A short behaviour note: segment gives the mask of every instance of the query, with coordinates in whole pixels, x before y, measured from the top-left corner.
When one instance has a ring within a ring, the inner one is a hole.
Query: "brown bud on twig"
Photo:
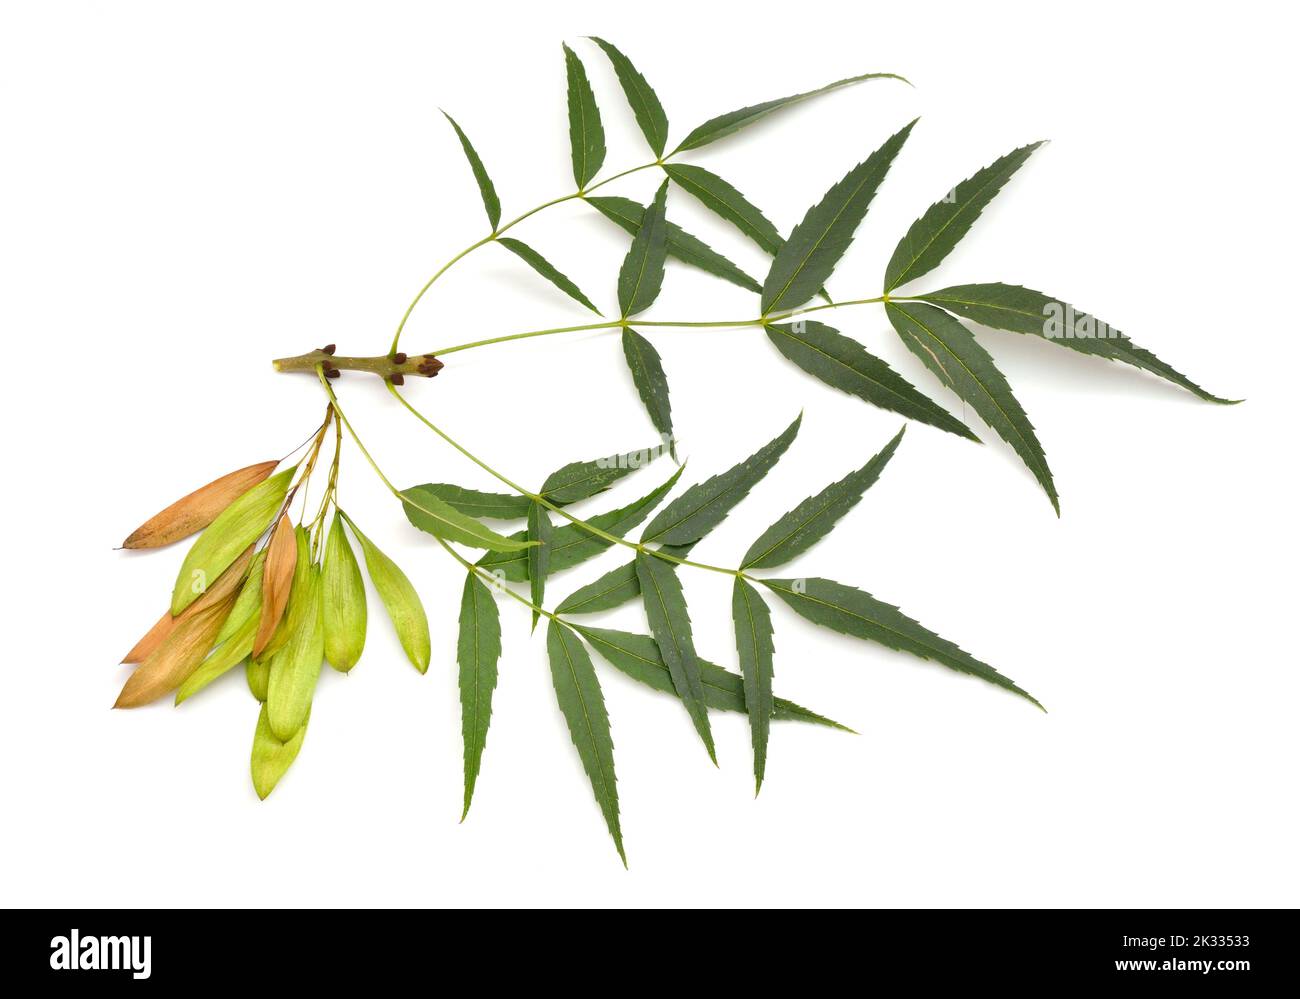
[[[326,378],[338,378],[341,374],[341,370],[332,367],[325,371]]]
[[[391,383],[395,385],[400,386],[404,384],[404,376],[399,372],[391,374],[390,379]]]
[[[406,363],[408,359],[407,354],[403,352],[398,352],[392,355],[392,360],[394,364],[401,365]]]
[[[320,349],[322,353],[329,355],[333,355],[336,350],[336,345],[331,343],[321,348]]]

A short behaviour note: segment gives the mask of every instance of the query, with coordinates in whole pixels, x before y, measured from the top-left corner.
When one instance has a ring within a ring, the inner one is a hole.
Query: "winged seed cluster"
[[[410,304],[386,355],[337,358],[332,346],[275,362],[278,370],[315,372],[328,399],[326,416],[300,462],[267,461],[224,475],[167,508],[130,535],[123,547],[152,549],[198,534],[181,567],[168,610],[124,660],[136,665],[116,703],[130,708],[173,693],[178,704],[240,665],[260,706],[252,750],[252,777],[258,795],[267,796],[301,750],[322,665],[347,673],[361,657],[368,625],[365,589],[349,530],[408,659],[423,674],[432,656],[428,616],[408,579],[337,504],[337,481],[344,430],[416,528],[431,535],[466,571],[456,648],[464,746],[464,815],[480,773],[501,652],[498,598],[504,595],[530,610],[533,627],[546,618],[546,642],[556,699],[619,854],[624,856],[610,725],[591,651],[615,669],[680,701],[706,752],[717,763],[710,711],[741,711],[749,717],[756,791],[763,782],[772,720],[845,727],[774,694],[774,630],[765,591],[814,624],[927,659],[1037,701],[998,671],[861,589],[827,579],[768,576],[824,538],[876,480],[902,441],[903,430],[863,464],[778,518],[731,568],[692,560],[692,551],[776,464],[798,434],[801,419],[732,468],[688,487],[669,502],[683,467],[634,502],[579,517],[570,508],[588,502],[669,450],[677,459],[668,384],[660,355],[641,330],[657,327],[754,327],[805,373],[882,408],[976,442],[977,433],[851,338],[808,314],[878,303],[907,348],[1021,457],[1059,514],[1058,496],[1042,446],[1007,382],[966,323],[1035,336],[1075,351],[1135,365],[1216,403],[1226,403],[1101,321],[1041,292],[1002,283],[964,284],[927,292],[899,292],[938,266],[1039,143],[1021,146],[960,182],[912,223],[890,258],[879,295],[834,299],[826,286],[916,122],[906,124],[832,186],[786,237],[730,182],[678,155],[703,148],[783,108],[859,81],[903,78],[874,72],[710,118],[667,153],[668,117],[646,79],[616,46],[592,39],[608,58],[654,159],[596,182],[606,155],[600,111],[580,57],[564,46],[574,190],[502,224],[500,200],[483,162],[460,125],[448,116],[478,184],[491,232],[444,263]],[[472,454],[399,393],[405,374],[436,375],[450,354],[516,339],[603,329],[620,334],[633,385],[665,446],[562,465],[535,489],[525,488]],[[397,349],[408,317],[440,276],[479,247],[497,243],[602,321],[509,334],[409,356]],[[331,382],[346,370],[377,374],[414,418],[510,489],[491,493],[443,482],[396,488],[348,422]],[[616,286],[617,314],[607,316],[539,251],[505,232],[553,204],[581,200],[631,234]],[[660,292],[669,256],[757,294],[758,316],[730,321],[670,321],[645,318]],[[700,657],[680,576],[682,566],[732,576],[736,672]],[[696,199],[772,257],[761,282],[666,217],[670,188]],[[627,549],[628,559],[546,609],[547,582],[614,546]],[[649,205],[593,191],[644,169],[665,177]],[[648,634],[595,627],[587,616],[640,601]],[[315,480],[321,500],[309,519],[307,495],[333,427],[330,470]],[[508,536],[485,526],[488,519],[521,525]],[[455,545],[486,552],[473,563]],[[295,526],[291,509],[300,495],[302,512]]]

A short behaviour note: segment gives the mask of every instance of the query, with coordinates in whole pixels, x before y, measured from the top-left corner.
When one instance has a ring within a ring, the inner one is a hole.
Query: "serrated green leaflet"
[[[623,351],[635,386],[653,426],[670,441],[673,436],[671,409],[668,387],[660,356],[652,344],[642,335],[630,327],[624,327],[622,334]]]
[[[464,752],[464,793],[462,821],[469,810],[480,767],[491,715],[493,692],[497,682],[501,643],[499,612],[491,590],[471,571],[467,575],[461,603],[457,649]]]
[[[668,182],[664,180],[650,206],[645,212],[641,223],[620,269],[618,280],[618,301],[623,319],[639,313],[650,306],[658,295],[662,285],[666,252],[666,234],[665,215]]]
[[[572,462],[551,473],[544,482],[540,494],[550,502],[563,505],[588,498],[608,489],[618,480],[645,466],[659,456],[663,448],[652,447],[587,461]]]
[[[561,623],[552,621],[548,627],[547,640],[548,656],[556,697],[606,823],[621,858],[626,866],[619,815],[613,748],[608,716],[599,683],[588,653],[574,633]]]
[[[247,491],[223,510],[199,536],[187,554],[178,574],[172,596],[171,613],[177,616],[196,599],[251,545],[270,527],[283,502],[296,466],[270,477]]]
[[[673,565],[644,552],[638,552],[635,558],[636,571],[650,628],[678,692],[713,762],[717,763],[716,752],[707,713],[699,666],[694,647],[690,617],[681,584]]]
[[[885,306],[889,319],[906,346],[955,393],[974,408],[981,418],[1012,446],[1041,485],[1059,516],[1059,500],[1045,456],[1031,423],[993,360],[961,322],[936,307],[923,303],[891,301]]]
[[[605,140],[598,107],[582,63],[578,56],[565,44],[563,48],[566,64],[568,117],[574,179],[579,189],[583,189],[599,171],[605,156]]]
[[[359,565],[347,539],[340,514],[336,512],[328,535],[322,571],[322,601],[326,659],[334,669],[346,673],[358,662],[365,645],[368,612],[364,583]]]
[[[830,532],[841,518],[858,503],[865,491],[873,485],[894,454],[904,434],[905,427],[878,453],[860,468],[802,502],[775,522],[750,546],[741,563],[741,569],[769,568],[784,564],[801,554]]]
[[[672,222],[667,220],[665,224],[667,254],[682,262],[725,280],[737,286],[756,293],[762,289],[759,283],[730,260]],[[636,202],[623,197],[587,197],[586,201],[603,215],[634,236],[639,231],[645,208]]]
[[[500,203],[493,184],[480,158],[469,139],[456,121],[444,110],[444,115],[455,131],[458,137],[477,183],[491,228],[495,232],[499,225],[501,212]]]
[[[781,109],[858,82],[874,79],[892,79],[907,82],[903,77],[890,73],[870,73],[840,80],[814,90],[749,106],[711,118],[693,130],[674,152],[697,148],[729,135]]]
[[[524,261],[537,273],[553,284],[567,295],[599,316],[599,311],[573,281],[557,269],[536,250],[519,240],[508,237],[499,237],[496,241]]]
[[[490,519],[511,520],[524,519],[527,515],[529,501],[526,497],[516,494],[490,493],[445,483],[426,483],[411,488],[425,494],[431,495],[462,513],[477,519]]]
[[[368,574],[383,603],[405,653],[414,667],[422,674],[427,671],[431,656],[431,641],[427,616],[420,598],[404,572],[366,537],[349,518],[345,518],[362,547]]]
[[[744,683],[745,699],[750,722],[756,795],[761,788],[764,779],[770,724],[775,708],[772,688],[774,648],[770,613],[760,594],[742,578],[736,577],[733,588],[733,618],[739,662]]]
[[[637,576],[635,561],[629,561],[605,573],[593,582],[574,591],[556,607],[556,614],[591,613],[621,606],[640,595],[640,586]]]
[[[575,524],[567,523],[553,530],[551,541],[550,570],[552,574],[575,566],[597,555],[614,543]],[[621,537],[644,520],[676,483],[683,471],[679,467],[669,479],[645,496],[625,506],[586,518],[586,523],[608,534]],[[509,581],[520,582],[528,579],[527,558],[524,552],[486,554],[477,564]],[[514,537],[523,538],[525,533],[521,532]]]
[[[766,324],[765,329],[770,340],[783,356],[812,376],[831,386],[879,407],[978,442],[979,438],[963,423],[917,389],[881,359],[870,353],[859,343],[821,322],[807,320],[789,324]]]
[[[644,77],[624,54],[611,43],[594,36],[590,39],[600,47],[610,60],[637,122],[651,149],[657,157],[662,157],[667,140],[668,124],[667,117],[656,94]]]
[[[305,723],[324,659],[325,650],[322,605],[322,589],[319,571],[311,566],[306,587],[294,595],[293,599],[302,603],[301,625],[290,634],[286,643],[271,659],[266,704],[271,732],[282,742],[290,741],[294,735]]]
[[[423,486],[416,486],[402,491],[403,508],[409,521],[417,528],[442,539],[496,551],[515,551],[528,547],[529,542],[511,539],[496,532],[456,509]]]
[[[1000,283],[986,283],[955,286],[916,297],[987,327],[1036,336],[1081,353],[1126,363],[1159,376],[1210,402],[1229,404],[1236,402],[1212,394],[1114,328],[1069,304],[1028,288]]]
[[[641,592],[634,560],[607,572],[597,579],[573,592],[556,609],[557,614],[588,613],[615,608],[639,597]],[[689,544],[677,546],[660,546],[657,550],[672,558],[685,559],[694,545]]]
[[[682,188],[719,216],[732,224],[769,255],[776,255],[784,241],[775,226],[745,196],[729,183],[705,168],[689,164],[667,163],[663,168],[669,177]]]
[[[1028,158],[1043,143],[1037,142],[1012,151],[958,184],[946,197],[935,203],[910,227],[896,248],[886,268],[884,287],[886,294],[937,267],[970,228],[986,206]]]
[[[279,739],[271,728],[268,707],[262,704],[255,731],[251,756],[251,775],[255,790],[260,799],[265,800],[273,790],[297,757],[305,738],[309,716],[287,741]]]
[[[866,159],[830,188],[822,199],[808,211],[775,256],[763,286],[762,311],[765,316],[775,311],[797,308],[813,297],[829,277],[847,249],[875,194],[914,125],[914,121],[892,136]]]
[[[661,511],[646,528],[641,541],[675,545],[689,544],[699,540],[722,521],[727,515],[770,470],[796,437],[802,418],[802,414],[782,433],[752,455],[727,471],[691,487]]]
[[[956,671],[972,675],[1020,695],[1041,708],[1037,700],[992,667],[974,658],[951,642],[938,636],[904,614],[895,606],[881,602],[864,591],[826,579],[806,578],[802,579],[758,579],[807,620],[847,635],[874,642],[936,662]]]
[[[535,502],[530,504],[527,522],[526,535],[529,540],[537,543],[527,551],[527,564],[530,587],[531,601],[535,608],[544,607],[545,583],[549,572],[550,554],[550,543],[553,532],[553,527],[546,508]],[[539,611],[534,609],[531,613],[534,629],[539,617]]]
[[[628,676],[651,688],[676,697],[676,691],[667,667],[662,660],[657,644],[650,636],[585,626],[573,626],[605,660]],[[747,711],[742,677],[704,659],[699,659],[706,700],[710,709],[743,713]],[[777,696],[774,700],[774,720],[795,720],[851,732],[850,728]]]

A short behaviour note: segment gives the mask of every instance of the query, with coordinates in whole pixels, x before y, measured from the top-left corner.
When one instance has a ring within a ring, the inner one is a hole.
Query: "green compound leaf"
[[[740,192],[725,180],[701,166],[670,163],[663,167],[668,176],[683,189],[720,217],[732,224],[768,254],[774,256],[781,248],[784,242],[775,226]]]
[[[729,135],[781,109],[858,82],[874,79],[892,79],[907,82],[903,77],[889,73],[870,73],[837,81],[818,89],[746,107],[711,118],[693,130],[674,152],[697,148]]]
[[[781,354],[800,368],[828,385],[879,407],[977,442],[979,438],[963,423],[917,389],[881,359],[870,353],[857,341],[820,322],[808,320],[787,324],[769,324],[765,326],[768,337]]]
[[[554,529],[551,538],[550,570],[551,574],[571,568],[595,556],[614,543],[606,538],[591,534],[587,529],[568,523]],[[645,496],[623,507],[585,518],[587,523],[607,534],[621,537],[643,521],[675,485],[682,472],[679,467],[670,478]],[[477,564],[507,581],[522,582],[528,579],[527,558],[525,552],[493,552],[483,557]],[[513,537],[523,539],[526,532],[520,532]]]
[[[527,520],[526,537],[537,544],[527,550],[527,565],[530,584],[531,601],[535,609],[544,607],[545,584],[550,566],[551,538],[554,530],[546,508],[539,503],[533,502],[530,506]],[[539,610],[532,610],[532,627],[535,628],[539,617]]]
[[[510,237],[499,237],[496,241],[521,259],[540,275],[553,284],[567,295],[599,316],[599,311],[574,282],[556,268],[537,251],[521,241]]]
[[[1012,393],[1008,383],[991,358],[962,323],[945,312],[928,304],[890,301],[886,306],[887,315],[905,345],[953,391],[976,410],[980,417],[1013,447],[1041,485],[1059,516],[1059,499],[1042,447],[1026,414]]]
[[[501,211],[499,199],[492,182],[479,156],[468,138],[457,122],[444,110],[444,115],[457,134],[478,186],[491,228],[495,232],[499,226]]]
[[[639,313],[650,306],[658,295],[662,285],[666,255],[666,234],[665,215],[668,182],[663,181],[651,205],[644,213],[642,221],[621,267],[618,280],[618,300],[623,319]]]
[[[636,388],[653,426],[668,440],[673,440],[672,420],[668,386],[660,356],[649,340],[630,327],[624,327],[622,338],[624,354]]]
[[[467,576],[461,603],[457,651],[464,751],[464,795],[462,821],[468,813],[479,772],[492,710],[492,698],[498,675],[498,662],[502,651],[499,612],[491,590],[479,579],[476,572],[470,571]]]
[[[762,289],[759,283],[727,258],[714,250],[706,244],[670,221],[666,221],[666,253],[677,260],[721,278],[737,286],[756,293]],[[635,201],[620,197],[587,197],[586,201],[603,215],[634,236],[639,232],[645,209]]]
[[[563,48],[566,63],[567,95],[570,139],[574,179],[580,191],[599,171],[605,156],[605,140],[598,107],[581,59],[565,44]]]
[[[676,697],[676,691],[667,667],[662,660],[658,646],[651,636],[583,626],[573,626],[603,658],[626,675],[651,688]],[[743,713],[747,711],[742,677],[706,660],[699,659],[706,700],[710,709]],[[850,728],[782,698],[776,697],[773,719],[801,721],[853,733]]]
[[[433,496],[467,516],[478,519],[516,520],[526,518],[529,505],[528,498],[515,494],[490,493],[445,483],[426,483],[411,488],[421,493]]]
[[[806,551],[830,532],[841,518],[858,503],[865,491],[873,485],[896,451],[904,433],[904,428],[878,453],[860,468],[802,502],[771,525],[751,546],[742,560],[741,569],[770,568],[784,564]]]
[[[682,586],[673,565],[648,553],[638,552],[635,558],[636,570],[650,628],[678,692],[713,762],[717,763],[716,752],[709,722],[699,666],[693,642],[691,622]]]
[[[548,655],[556,697],[606,823],[620,857],[627,866],[619,819],[618,801],[610,725],[601,689],[588,653],[576,635],[561,623],[552,621],[548,627],[547,640]]]
[[[1013,175],[1043,142],[1037,142],[1012,151],[960,183],[943,199],[933,204],[909,229],[897,246],[886,268],[884,291],[888,293],[934,269],[948,254],[966,233],[984,209]]]
[[[770,725],[775,708],[772,686],[774,649],[772,627],[769,609],[758,592],[742,578],[736,577],[733,589],[733,616],[738,654],[751,730],[756,795],[760,789],[764,778]]]
[[[637,122],[651,149],[657,157],[662,157],[667,140],[668,122],[666,114],[656,94],[644,77],[624,54],[609,42],[593,36],[591,40],[600,46],[610,60]]]
[[[412,525],[421,530],[445,540],[497,551],[514,551],[529,547],[529,542],[508,538],[494,531],[445,502],[426,487],[416,486],[402,491],[403,509]]]
[[[244,493],[221,512],[199,536],[185,557],[173,590],[171,612],[177,616],[196,599],[251,545],[270,527],[281,507],[292,477],[296,470],[296,466],[270,477]]]
[[[891,137],[829,190],[819,203],[810,208],[776,255],[763,286],[762,309],[764,316],[778,309],[795,309],[813,297],[829,277],[852,241],[855,232],[896,156],[915,125],[915,120]]]
[[[781,434],[752,455],[727,471],[693,486],[662,510],[646,528],[641,541],[675,545],[691,544],[698,541],[721,522],[727,515],[771,469],[797,435],[801,422],[801,415]]]
[[[951,642],[935,634],[904,614],[895,606],[883,603],[865,592],[827,579],[806,578],[802,579],[760,579],[761,583],[771,589],[804,618],[823,627],[934,661],[956,671],[972,675],[1020,695],[1042,709],[1038,701],[992,667],[974,658]]]
[[[663,447],[652,447],[587,461],[573,462],[562,467],[547,477],[540,492],[542,496],[553,503],[564,505],[588,498],[608,489],[618,480],[647,465],[662,453]]]
[[[1157,375],[1191,392],[1204,400],[1221,404],[1233,404],[1237,401],[1219,397],[1209,392],[1106,323],[1062,301],[1028,288],[1000,283],[954,286],[917,297],[987,327],[1036,336],[1078,352],[1128,364]]]

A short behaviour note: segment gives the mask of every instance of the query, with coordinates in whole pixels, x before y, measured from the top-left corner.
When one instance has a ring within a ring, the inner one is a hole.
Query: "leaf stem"
[[[660,558],[665,561],[733,576],[745,577],[742,571],[679,558],[664,553],[638,542],[632,542],[595,526],[570,513],[565,509],[542,496],[527,490],[489,465],[447,434],[405,399],[395,386],[389,384],[389,390],[402,405],[423,424],[471,461],[522,496],[560,515],[581,529],[606,541]]]
[[[662,165],[663,159],[647,163],[622,171],[584,189],[545,202],[523,213],[457,253],[439,268],[418,292],[407,308],[399,323],[390,346],[390,353],[396,353],[406,325],[415,308],[438,279],[459,261],[487,243],[495,241],[502,235],[523,221],[547,208],[570,201],[584,198],[592,192],[618,179],[640,171]]]

